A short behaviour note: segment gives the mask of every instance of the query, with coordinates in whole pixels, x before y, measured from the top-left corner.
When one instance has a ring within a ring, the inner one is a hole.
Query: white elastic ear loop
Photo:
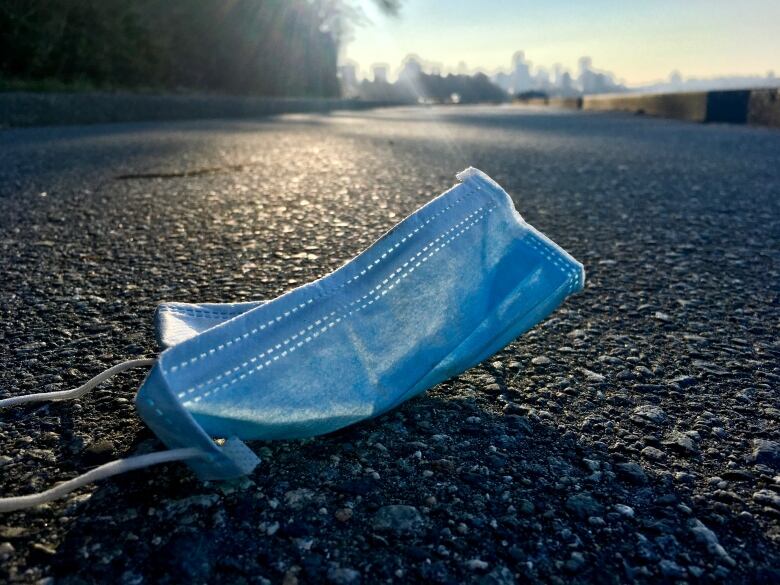
[[[71,390],[40,393],[18,396],[6,399],[0,400],[0,408],[10,407],[33,402],[46,401],[60,401],[78,398],[91,390],[95,387],[116,374],[137,367],[146,367],[154,365],[157,360],[150,358],[129,360],[116,365],[102,372],[80,387]]]
[[[0,498],[0,513],[24,509],[59,498],[89,483],[129,471],[158,464],[208,456],[202,451],[195,448],[181,448],[142,455],[109,462],[75,478],[62,483],[41,493],[5,498]],[[78,398],[116,374],[132,368],[153,366],[156,360],[144,358],[126,361],[110,368],[99,374],[80,387],[72,390],[31,394],[0,400],[0,408],[42,401],[58,401]]]
[[[204,452],[195,448],[181,448],[142,455],[113,461],[100,466],[73,479],[64,482],[46,491],[34,494],[4,498],[0,498],[0,513],[16,511],[38,505],[61,497],[83,486],[96,481],[133,470],[159,464],[196,458],[206,457]]]

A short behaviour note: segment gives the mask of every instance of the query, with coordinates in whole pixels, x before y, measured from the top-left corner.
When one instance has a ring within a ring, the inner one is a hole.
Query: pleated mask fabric
[[[361,254],[331,274],[269,301],[228,304],[164,303],[157,308],[156,321],[158,339],[164,350],[135,398],[141,416],[169,448],[200,448],[209,456],[187,461],[203,479],[230,478],[248,473],[259,461],[242,441],[304,438],[326,433],[385,412],[421,392],[483,361],[546,317],[569,295],[584,287],[584,268],[570,255],[523,220],[505,191],[482,172],[470,167],[457,175],[459,183],[406,218]]]

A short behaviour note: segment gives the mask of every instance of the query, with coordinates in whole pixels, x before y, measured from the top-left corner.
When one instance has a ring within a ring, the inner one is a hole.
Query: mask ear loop
[[[133,470],[164,463],[207,457],[204,452],[196,448],[182,448],[158,452],[112,461],[40,493],[4,498],[0,498],[0,513],[24,509],[57,499],[87,484]],[[135,359],[118,364],[99,374],[80,387],[70,390],[31,394],[0,400],[0,408],[4,408],[28,403],[44,401],[59,401],[79,398],[109,378],[121,372],[138,367],[148,367],[154,365],[156,359]]]
[[[83,486],[96,481],[133,470],[170,462],[205,457],[204,453],[197,448],[181,448],[142,455],[113,461],[100,466],[90,471],[42,492],[28,495],[0,498],[0,513],[25,509],[57,499]]]
[[[103,382],[117,374],[130,369],[140,367],[148,367],[153,366],[156,360],[152,358],[145,358],[141,359],[129,360],[116,365],[102,372],[78,388],[70,390],[30,394],[0,400],[0,408],[4,408],[28,403],[44,401],[61,401],[79,398]]]

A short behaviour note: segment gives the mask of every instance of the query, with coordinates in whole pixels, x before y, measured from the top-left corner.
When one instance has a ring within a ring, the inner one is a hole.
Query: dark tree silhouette
[[[0,77],[9,80],[54,80],[66,83],[83,83],[97,87],[139,87],[215,91],[239,94],[307,96],[333,96],[338,94],[337,61],[339,19],[346,18],[348,2],[341,0],[0,0]],[[381,7],[391,13],[398,12],[398,0],[376,0]]]

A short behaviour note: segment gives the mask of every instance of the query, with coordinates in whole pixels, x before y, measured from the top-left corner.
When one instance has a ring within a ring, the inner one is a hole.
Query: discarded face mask
[[[231,304],[162,303],[155,314],[158,339],[164,350],[156,360],[136,360],[113,367],[77,390],[12,398],[0,401],[0,407],[38,400],[65,399],[81,395],[117,371],[141,365],[154,365],[135,398],[139,415],[171,450],[112,462],[42,494],[0,500],[0,511],[24,507],[57,497],[85,483],[129,469],[171,460],[185,460],[201,479],[227,479],[249,474],[260,461],[242,440],[296,439],[323,434],[383,413],[431,387],[485,360],[550,314],[569,295],[584,287],[584,267],[520,217],[504,190],[480,170],[469,168],[456,175],[461,182],[413,213],[353,260],[326,276],[269,301]]]

